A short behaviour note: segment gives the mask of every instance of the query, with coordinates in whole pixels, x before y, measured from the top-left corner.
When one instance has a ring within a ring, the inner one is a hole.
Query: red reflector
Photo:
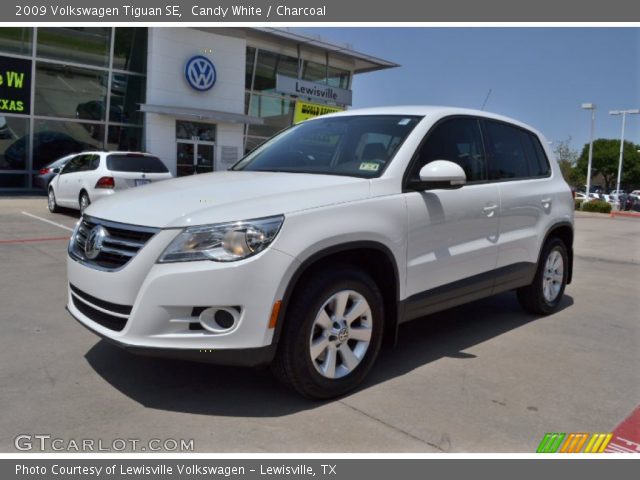
[[[112,177],[104,176],[106,177],[101,177],[97,182],[95,186],[95,188],[105,188],[107,189],[116,187],[115,186],[115,182],[113,177]]]
[[[41,175],[49,173],[50,169],[48,168],[42,168],[39,170],[39,174],[41,174]]]

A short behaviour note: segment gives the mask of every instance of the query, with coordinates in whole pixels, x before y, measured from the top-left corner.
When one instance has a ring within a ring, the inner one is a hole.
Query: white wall
[[[232,37],[180,27],[175,28],[157,27],[149,27],[146,104],[204,109],[243,114],[244,109],[246,40],[240,38]],[[146,150],[160,157],[174,174],[176,173],[175,117],[145,113]],[[203,55],[209,58],[215,65],[217,77],[216,82],[212,89],[206,92],[200,92],[191,88],[184,77],[184,67],[187,60],[195,55]],[[216,123],[216,160],[220,159],[220,150],[222,146],[232,146],[238,148],[238,154],[242,155],[244,125]],[[201,121],[194,118],[177,118],[182,120]]]

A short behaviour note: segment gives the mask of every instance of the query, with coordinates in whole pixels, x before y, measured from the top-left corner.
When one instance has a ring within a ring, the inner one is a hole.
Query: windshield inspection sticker
[[[372,171],[376,171],[380,168],[378,163],[368,162],[362,162],[359,167],[360,170]]]
[[[411,119],[409,118],[404,118],[398,122],[398,125],[408,125],[411,121]]]

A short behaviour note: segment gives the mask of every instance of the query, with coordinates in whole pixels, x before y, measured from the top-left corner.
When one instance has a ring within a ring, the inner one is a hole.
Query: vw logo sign
[[[93,228],[90,232],[85,243],[84,251],[86,258],[93,260],[100,254],[104,240],[108,236],[108,232],[103,227],[98,225]]]
[[[190,86],[194,89],[200,91],[207,91],[212,88],[216,80],[216,71],[212,62],[204,56],[199,55],[191,58],[187,61],[185,68],[185,77]]]

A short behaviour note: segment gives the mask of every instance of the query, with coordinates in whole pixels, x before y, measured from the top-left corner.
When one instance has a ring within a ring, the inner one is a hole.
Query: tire
[[[55,193],[52,187],[51,186],[48,190],[48,208],[51,213],[56,213],[60,211],[60,208],[56,202]]]
[[[548,315],[558,310],[567,283],[569,263],[567,249],[563,241],[558,238],[550,238],[542,250],[535,277],[531,285],[517,289],[517,297],[522,307],[529,312],[542,315]]]
[[[358,386],[369,372],[375,361],[381,347],[384,317],[382,296],[378,287],[367,274],[353,267],[337,265],[313,275],[296,290],[284,319],[284,325],[276,356],[271,366],[276,377],[286,385],[305,397],[317,399],[328,399],[342,395]]]
[[[91,203],[89,196],[85,191],[80,192],[79,201],[80,212],[81,214],[85,212],[84,211]]]

